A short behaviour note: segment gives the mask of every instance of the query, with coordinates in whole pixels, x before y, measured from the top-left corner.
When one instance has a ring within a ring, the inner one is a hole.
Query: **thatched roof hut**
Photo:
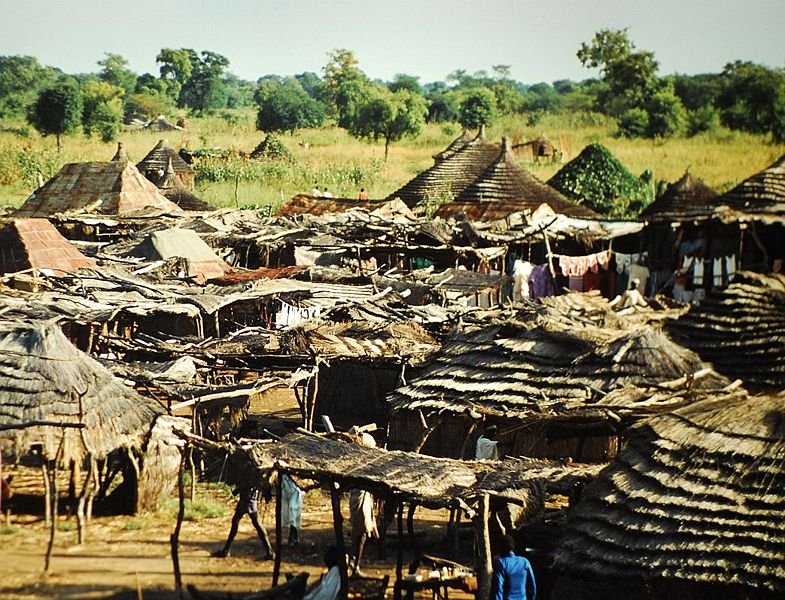
[[[717,197],[717,192],[689,172],[685,173],[677,182],[669,184],[664,193],[640,213],[640,218],[650,222],[664,222],[669,224],[673,219],[697,211],[705,211],[713,200]]]
[[[164,214],[181,214],[183,210],[163,196],[156,186],[142,175],[134,165],[121,157],[117,160],[105,162],[68,163],[59,172],[30,196],[14,214],[19,217],[46,217],[60,213],[79,212],[105,214],[120,216],[148,216]]]
[[[486,141],[483,128],[477,136],[450,153],[446,152],[439,156],[434,165],[421,173],[402,187],[388,196],[390,200],[399,198],[410,208],[423,204],[453,199],[480,175],[498,157],[499,146]]]
[[[177,175],[173,166],[173,161],[169,160],[164,177],[158,185],[164,196],[183,210],[192,211],[211,211],[216,208],[197,196],[185,186],[180,176]]]
[[[725,393],[646,421],[631,431],[628,446],[594,483],[585,488],[582,500],[568,516],[568,528],[555,560],[566,575],[559,598],[665,598],[781,598],[785,593],[785,529],[782,525],[785,483],[783,460],[785,453],[785,395],[754,397],[737,392]]]
[[[94,260],[83,255],[78,249],[59,233],[55,227],[46,219],[14,219],[0,226],[0,273],[13,273],[30,269],[48,269],[58,272],[73,272],[83,268],[94,268],[96,264]]]
[[[165,412],[157,403],[140,395],[120,382],[108,370],[86,354],[79,351],[69,342],[57,325],[50,322],[0,322],[0,427],[21,427],[0,433],[0,440],[9,440],[17,454],[21,454],[34,445],[41,445],[43,455],[67,465],[72,460],[81,461],[87,453],[98,460],[117,448],[140,449],[146,440],[156,416]]]
[[[599,217],[598,213],[570,201],[553,188],[545,184],[530,172],[516,165],[508,139],[504,137],[501,151],[494,162],[487,167],[474,181],[456,195],[454,200],[441,206],[435,215],[443,218],[462,213],[472,220],[482,220],[489,210],[493,220],[503,218],[512,212],[535,211],[541,204],[546,204],[556,213],[570,216]]]
[[[785,212],[785,154],[768,167],[753,175],[728,192],[716,198],[714,205],[727,207],[732,210],[762,219],[773,219],[781,223]]]
[[[185,162],[175,150],[169,144],[167,140],[161,139],[156,145],[136,166],[148,179],[160,188],[165,187],[162,185],[170,163],[175,173],[186,189],[193,191],[195,183],[196,172],[189,164]]]
[[[644,387],[683,379],[685,374],[698,376],[695,387],[719,388],[729,382],[709,369],[696,354],[674,343],[657,326],[641,324],[624,329],[612,329],[580,324],[580,317],[573,322],[565,315],[559,320],[546,320],[541,325],[512,321],[495,324],[464,336],[456,335],[445,343],[442,349],[422,372],[391,394],[390,447],[409,448],[423,435],[422,418],[436,425],[424,447],[425,452],[449,456],[465,456],[467,440],[481,420],[496,422],[503,438],[514,454],[553,457],[571,456],[579,460],[604,460],[615,452],[615,437],[620,430],[617,417],[596,406],[598,400],[616,388],[631,385]]]
[[[692,307],[687,314],[668,324],[668,330],[676,340],[713,364],[717,371],[729,377],[742,379],[748,388],[763,389],[785,389],[785,275],[779,274],[766,275],[750,272],[739,272],[728,288],[712,290],[700,305]]]

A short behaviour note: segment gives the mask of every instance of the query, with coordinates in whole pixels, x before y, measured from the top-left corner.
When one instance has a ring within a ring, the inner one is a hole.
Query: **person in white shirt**
[[[476,444],[475,459],[478,460],[499,460],[498,442],[496,438],[497,434],[497,427],[494,425],[488,425],[485,429],[484,433],[477,440]]]
[[[341,584],[340,572],[338,567],[339,557],[339,552],[336,546],[330,546],[325,550],[324,561],[329,570],[321,577],[319,582],[308,592],[304,595],[303,600],[335,600],[339,595]]]
[[[282,474],[282,496],[281,494],[282,506],[281,514],[282,516],[282,526],[284,530],[288,529],[289,533],[288,542],[288,546],[296,546],[299,542],[299,529],[301,529],[303,497],[303,492],[291,478],[286,474]]]
[[[310,192],[310,195],[316,197],[322,197],[322,192],[316,183]]]
[[[328,191],[327,187],[325,187],[323,193],[322,192],[322,197],[327,198],[333,198],[333,194],[332,193]]]

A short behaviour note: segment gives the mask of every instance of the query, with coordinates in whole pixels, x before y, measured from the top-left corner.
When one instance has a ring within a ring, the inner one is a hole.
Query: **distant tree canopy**
[[[287,131],[293,133],[299,128],[319,127],[324,123],[325,113],[323,105],[307,94],[298,80],[293,78],[288,78],[281,80],[273,79],[263,80],[259,85],[254,97],[258,107],[256,124],[258,129],[267,132],[283,132]]]
[[[0,56],[0,118],[18,117],[24,115],[29,107],[36,99],[41,89],[53,83],[58,77],[57,71],[51,68],[40,65],[36,58],[28,56]]]
[[[458,116],[459,123],[466,129],[473,129],[478,127],[491,125],[494,121],[497,115],[497,104],[496,97],[493,92],[485,88],[479,87],[468,91],[460,102]]]
[[[358,61],[350,50],[338,49],[329,54],[330,60],[324,68],[324,76],[323,83],[327,99],[330,104],[339,126],[348,129],[353,122],[359,105],[367,95],[371,85],[368,78],[358,65]]]
[[[28,120],[43,136],[56,135],[58,152],[61,148],[61,136],[67,134],[74,133],[81,123],[83,110],[82,94],[77,84],[73,79],[65,79],[41,91],[37,99],[31,107],[28,114]]]

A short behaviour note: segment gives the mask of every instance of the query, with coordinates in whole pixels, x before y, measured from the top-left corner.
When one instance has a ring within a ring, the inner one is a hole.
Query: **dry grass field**
[[[211,177],[200,176],[196,190],[205,199],[219,206],[276,206],[293,195],[310,189],[314,182],[328,186],[335,196],[355,197],[362,186],[374,197],[384,197],[433,163],[432,155],[441,150],[460,134],[459,125],[426,125],[418,138],[391,145],[388,161],[384,161],[384,144],[358,141],[337,127],[298,131],[293,135],[278,136],[296,158],[293,164],[266,165],[237,159],[230,160],[225,172],[214,169]],[[544,117],[534,126],[527,125],[523,118],[505,118],[488,130],[488,139],[496,142],[506,135],[515,143],[543,135],[551,139],[562,152],[562,163],[574,158],[588,143],[601,142],[635,174],[651,169],[656,180],[675,181],[688,169],[720,192],[726,191],[745,178],[769,165],[785,152],[785,146],[768,144],[763,137],[723,130],[686,139],[662,140],[632,140],[614,137],[614,123],[594,115]],[[77,135],[64,138],[62,153],[57,154],[55,138],[42,138],[21,123],[0,126],[0,205],[18,206],[35,187],[35,173],[39,171],[48,178],[67,162],[109,160],[115,152],[115,145]],[[131,160],[139,161],[163,136],[176,148],[214,148],[249,153],[265,136],[255,129],[253,112],[233,113],[230,118],[220,116],[189,120],[187,130],[164,134],[152,132],[125,132],[119,135]],[[546,180],[560,168],[558,164],[524,164],[541,180]]]

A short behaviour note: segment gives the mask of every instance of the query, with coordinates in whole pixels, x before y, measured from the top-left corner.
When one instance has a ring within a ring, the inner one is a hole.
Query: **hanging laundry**
[[[693,270],[693,286],[703,286],[704,270],[704,266],[702,258],[698,258],[694,261]]]
[[[736,271],[736,260],[735,253],[725,257],[725,265],[728,279],[728,283],[731,283],[735,275]]]
[[[513,272],[513,278],[514,282],[513,291],[513,301],[521,301],[522,299],[530,297],[529,283],[529,279],[533,270],[536,267],[532,263],[520,260],[516,260],[514,263]]]
[[[723,258],[714,258],[712,262],[712,271],[713,287],[719,287],[723,285]]]
[[[637,288],[643,295],[645,292],[650,272],[647,266],[636,264],[631,264],[629,267],[629,278],[628,289],[632,289],[632,282],[638,280]]]
[[[548,263],[536,266],[533,270],[529,278],[529,286],[531,298],[535,299],[547,296],[553,296],[555,292],[553,280]]]

